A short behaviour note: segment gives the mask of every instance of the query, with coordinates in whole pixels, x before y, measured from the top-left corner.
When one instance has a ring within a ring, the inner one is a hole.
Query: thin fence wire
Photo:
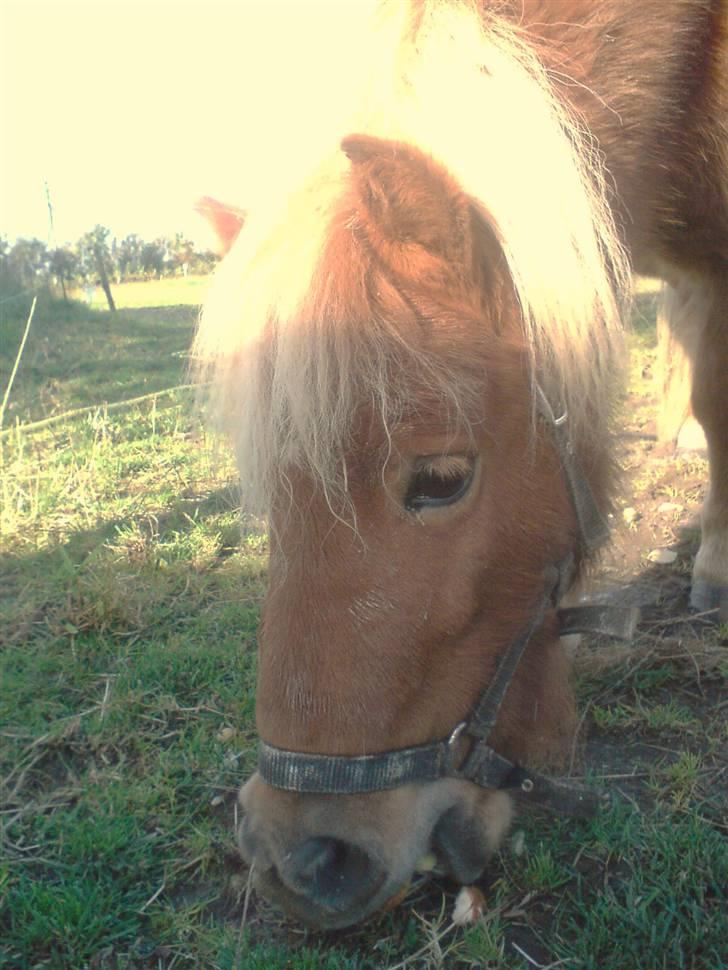
[[[25,423],[19,423],[0,432],[0,440],[12,434],[24,434],[33,433],[59,423],[102,411],[106,412],[118,410],[151,400],[178,392],[183,392],[198,389],[206,385],[191,383],[179,385],[121,401],[109,403],[105,402],[74,409],[33,422]]]
[[[0,306],[11,301],[22,298],[29,295],[37,295],[37,290],[34,288],[24,290],[0,300]]]
[[[6,389],[0,407],[0,432],[3,425],[5,412],[18,368],[21,360],[37,303],[37,297],[34,297],[27,319],[23,334]]]

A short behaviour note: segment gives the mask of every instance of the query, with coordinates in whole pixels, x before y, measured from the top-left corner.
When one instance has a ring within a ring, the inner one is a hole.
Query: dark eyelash
[[[438,468],[433,459],[422,463],[415,471],[409,483],[405,499],[405,508],[409,511],[417,511],[423,508],[444,506],[454,504],[467,492],[473,477],[473,462],[462,461],[455,463],[450,467]]]

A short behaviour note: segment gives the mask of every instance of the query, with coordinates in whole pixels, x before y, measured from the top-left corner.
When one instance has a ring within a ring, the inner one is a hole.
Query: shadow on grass
[[[214,490],[204,497],[180,497],[175,500],[173,506],[162,512],[134,514],[103,520],[92,528],[74,530],[63,541],[38,551],[19,553],[7,552],[0,554],[0,587],[3,591],[2,599],[15,601],[23,586],[31,582],[53,587],[53,578],[59,568],[70,577],[83,567],[90,557],[111,543],[122,533],[142,524],[147,526],[150,539],[159,539],[167,535],[183,536],[192,533],[201,523],[221,513],[239,515],[239,492],[234,484]],[[235,530],[229,530],[228,538],[234,544],[226,544],[219,550],[219,560],[224,559],[234,551]],[[254,534],[261,535],[262,525],[251,521],[247,528]],[[241,519],[237,539],[244,537],[246,526]]]
[[[6,426],[18,421],[24,423],[85,406],[113,403],[146,393],[164,390],[185,381],[187,352],[190,345],[198,312],[196,306],[182,305],[119,310],[115,313],[92,309],[80,303],[65,303],[53,301],[45,304],[36,312],[21,362],[6,416]],[[9,374],[19,345],[26,318],[18,316],[0,320],[0,371]]]

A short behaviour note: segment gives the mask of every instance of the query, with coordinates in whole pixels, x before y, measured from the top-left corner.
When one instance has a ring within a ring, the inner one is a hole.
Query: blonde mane
[[[275,187],[258,191],[241,235],[219,269],[201,318],[193,350],[197,380],[211,383],[210,404],[215,420],[234,437],[246,505],[265,514],[276,475],[287,464],[307,469],[330,492],[342,486],[342,450],[355,408],[363,394],[374,402],[389,427],[400,412],[402,390],[391,381],[387,360],[393,347],[404,349],[394,321],[364,319],[355,326],[337,311],[336,281],[324,272],[323,256],[348,183],[350,164],[339,147],[343,138],[355,132],[411,144],[439,162],[489,217],[505,256],[521,308],[535,376],[571,415],[578,435],[579,416],[589,415],[590,433],[600,434],[621,349],[620,296],[627,288],[628,266],[605,199],[604,179],[596,149],[556,96],[549,77],[516,28],[494,13],[481,16],[474,2],[395,3],[372,2],[369,17],[358,20],[357,51],[335,107],[309,105],[317,121],[309,143],[292,145],[286,164],[277,164]],[[458,375],[437,373],[432,379],[458,406]],[[322,49],[308,56],[323,59],[338,40],[327,33]],[[248,144],[256,145],[256,132],[248,132]]]

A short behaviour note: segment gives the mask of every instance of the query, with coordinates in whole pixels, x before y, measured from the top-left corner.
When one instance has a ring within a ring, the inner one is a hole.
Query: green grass
[[[256,627],[265,581],[266,534],[260,523],[239,517],[233,466],[215,450],[193,413],[189,393],[178,389],[114,411],[104,404],[181,385],[196,306],[183,304],[181,287],[150,284],[127,293],[141,308],[111,314],[82,306],[41,303],[18,374],[10,432],[3,439],[0,526],[0,788],[3,829],[0,856],[0,965],[22,968],[128,967],[365,970],[388,967],[517,968],[554,964],[598,970],[715,970],[726,962],[728,861],[720,755],[726,740],[724,717],[711,698],[728,671],[715,634],[691,654],[671,640],[645,639],[630,659],[581,673],[580,690],[592,732],[622,755],[625,764],[601,770],[620,779],[636,771],[642,782],[590,823],[527,816],[495,862],[485,889],[488,905],[483,922],[466,932],[449,925],[455,887],[435,881],[417,883],[407,903],[362,927],[332,936],[303,933],[254,900],[242,928],[246,878],[234,848],[235,795],[255,759],[254,704]],[[1,312],[3,375],[9,373],[25,316]],[[94,409],[27,433],[21,423],[89,405]],[[655,748],[654,758],[639,762],[632,746],[636,739]],[[620,786],[594,771],[594,784]],[[193,302],[200,296],[195,283],[186,293]],[[651,352],[647,324],[642,349]]]
[[[5,428],[83,407],[116,402],[169,388],[186,381],[187,354],[198,310],[197,304],[182,303],[185,293],[176,280],[159,282],[177,284],[177,288],[169,293],[181,301],[176,305],[120,309],[113,314],[75,302],[66,303],[51,301],[44,295],[40,298],[5,417]],[[30,299],[0,305],[0,387],[4,392],[18,348],[30,305]],[[189,296],[201,297],[203,286],[190,286]],[[145,284],[153,291],[158,284]]]
[[[699,728],[700,721],[692,715],[688,709],[677,704],[673,699],[664,704],[647,706],[640,702],[633,706],[622,704],[607,708],[596,706],[592,712],[595,723],[603,729],[637,726],[658,731],[688,731],[692,728]]]
[[[118,285],[112,284],[112,293],[116,306],[121,309],[135,308],[168,307],[178,305],[199,305],[203,303],[211,276],[198,277],[190,276],[161,279],[152,283],[145,281],[130,281]],[[96,287],[90,304],[93,309],[105,310],[107,306],[106,300],[101,287]],[[86,296],[80,290],[71,295],[80,300]]]

